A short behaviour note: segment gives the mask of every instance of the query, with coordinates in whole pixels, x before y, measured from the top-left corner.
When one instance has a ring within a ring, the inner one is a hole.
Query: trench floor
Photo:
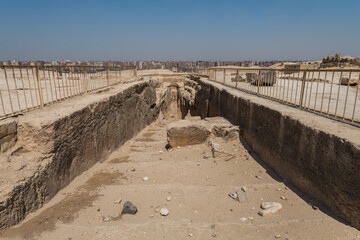
[[[149,126],[111,155],[103,162],[99,163],[77,178],[68,186],[62,190],[40,210],[31,214],[20,224],[14,227],[0,232],[0,239],[61,239],[66,240],[87,239],[294,239],[360,239],[360,232],[344,223],[323,207],[281,179],[274,173],[254,154],[250,151],[238,140],[226,143],[225,149],[230,149],[235,158],[228,161],[212,158],[210,148],[205,144],[196,145],[166,150],[166,120],[159,120]],[[279,212],[270,216],[262,217],[258,214],[261,202],[280,202],[283,207]],[[228,197],[229,192],[240,190],[244,185],[248,201],[243,204]],[[120,215],[124,201],[131,201],[138,209],[137,215]],[[168,216],[161,216],[158,208],[167,208],[170,212]],[[121,197],[122,203],[116,203]],[[149,177],[145,182],[143,177]],[[172,197],[169,202],[166,197]]]

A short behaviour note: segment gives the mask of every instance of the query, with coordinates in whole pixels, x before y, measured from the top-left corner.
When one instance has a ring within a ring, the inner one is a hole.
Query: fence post
[[[39,66],[36,66],[36,73],[38,88],[39,95],[40,99],[40,103],[43,108],[44,105],[43,96],[41,83],[40,80]]]
[[[239,79],[239,71],[237,68],[236,73],[236,80],[235,78],[236,85],[235,83],[235,88],[237,88]]]
[[[226,73],[226,69],[224,67],[224,72],[223,83],[225,84]]]
[[[303,76],[301,90],[300,98],[299,107],[302,108],[303,99],[304,95],[305,88],[306,76],[307,72],[305,71],[304,70]]]
[[[88,93],[88,89],[87,82],[88,84],[87,77],[87,72],[88,71],[84,70],[84,89],[85,93]]]
[[[108,88],[109,86],[109,68],[107,65],[106,69],[106,73],[107,83]]]
[[[261,70],[259,70],[258,78],[257,85],[257,95],[259,95],[260,86],[261,76]]]

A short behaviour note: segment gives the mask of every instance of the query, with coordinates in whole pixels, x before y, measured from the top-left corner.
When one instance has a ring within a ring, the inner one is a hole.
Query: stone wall
[[[4,122],[0,124],[0,154],[3,153],[15,145],[17,138],[17,124],[15,121],[11,120],[5,120]]]
[[[68,184],[77,176],[98,162],[105,159],[109,154],[134,136],[145,127],[157,118],[162,107],[162,102],[158,101],[156,86],[153,82],[134,83],[124,90],[113,94],[104,93],[105,97],[82,108],[60,116],[55,120],[42,122],[42,116],[37,119],[27,118],[18,120],[18,149],[26,148],[27,155],[42,156],[39,158],[30,160],[25,169],[28,173],[32,171],[31,175],[23,181],[19,181],[8,194],[0,199],[0,228],[9,227],[24,219],[27,214],[37,209],[50,199],[62,188]],[[9,161],[15,162],[16,155],[21,155],[19,150],[18,154],[9,155]],[[47,111],[43,108],[26,114],[36,116],[37,111]],[[56,110],[55,104],[52,108]]]
[[[360,207],[359,203],[360,195],[360,147],[359,128],[338,122],[268,100],[253,96],[208,80],[199,80],[202,89],[207,89],[210,99],[207,117],[222,116],[239,125],[243,133],[243,138],[253,150],[257,154],[274,170],[282,177],[289,181],[305,193],[321,202],[336,214],[357,228],[360,228]]]

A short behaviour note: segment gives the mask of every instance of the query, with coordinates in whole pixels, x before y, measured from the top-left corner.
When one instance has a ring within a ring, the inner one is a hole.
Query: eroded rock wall
[[[359,176],[360,168],[360,140],[350,141],[333,132],[326,131],[326,128],[319,129],[315,124],[311,125],[299,118],[283,112],[275,106],[270,106],[265,102],[261,103],[254,101],[245,94],[239,95],[232,94],[230,88],[224,87],[205,80],[199,80],[202,89],[207,91],[209,102],[202,105],[209,104],[207,115],[209,117],[222,116],[239,125],[243,134],[243,138],[260,157],[274,170],[281,176],[292,183],[302,191],[321,202],[336,214],[357,228],[360,227],[360,180]],[[328,121],[330,129],[333,124],[336,129],[336,123],[330,123],[332,121],[319,116],[318,127]],[[350,126],[345,126],[353,129],[353,133],[359,132],[358,128]]]
[[[68,184],[76,177],[112,152],[157,118],[163,103],[157,99],[156,84],[151,81],[134,84],[125,90],[100,101],[93,103],[86,107],[69,115],[62,117],[55,121],[44,124],[31,124],[19,121],[18,130],[19,144],[22,143],[27,148],[27,152],[34,154],[33,163],[33,171],[30,176],[17,184],[0,203],[0,228],[11,226],[19,222],[29,213],[37,209],[54,196],[60,189]],[[11,157],[15,160],[15,155],[9,157],[11,162]]]

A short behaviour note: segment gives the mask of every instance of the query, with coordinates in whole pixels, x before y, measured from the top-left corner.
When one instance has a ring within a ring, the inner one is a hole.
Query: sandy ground
[[[203,157],[210,156],[210,148],[205,144],[179,148],[168,151],[165,149],[166,141],[166,120],[159,120],[149,126],[122,147],[110,155],[106,161],[99,163],[76,179],[59,193],[41,209],[27,217],[24,222],[13,228],[0,232],[0,239],[62,239],[66,240],[85,239],[276,239],[336,239],[360,239],[360,232],[335,217],[327,210],[282,180],[266,167],[264,163],[238,140],[226,143],[225,150],[235,153],[235,158],[228,161]],[[273,201],[281,203],[284,207],[277,214],[264,217],[259,216],[260,204],[265,201]],[[239,190],[243,185],[247,188],[246,192],[248,203],[237,202],[228,196],[229,192]],[[138,207],[137,215],[120,215],[124,201],[130,201]],[[158,207],[167,208],[171,213],[165,217],[157,213]],[[115,203],[120,197],[122,200],[121,204]],[[142,180],[146,175],[150,179],[146,181]],[[312,206],[318,206],[320,210],[314,210]],[[171,197],[170,202],[165,198]]]
[[[344,86],[338,84],[340,77],[349,77],[352,79],[358,79],[360,84],[359,72],[352,73],[350,77],[348,73],[335,72],[333,77],[333,73],[317,72],[308,74],[307,78],[314,79],[314,81],[306,82],[303,101],[303,107],[321,112],[326,114],[335,115],[342,118],[353,119],[360,122],[360,86]],[[300,101],[302,81],[296,80],[293,78],[302,79],[302,73],[296,73],[291,75],[277,74],[277,83],[273,86],[266,86],[260,87],[259,93],[262,95],[277,99],[279,99],[292,104],[298,105]],[[235,87],[236,83],[230,80],[235,77],[237,71],[231,70],[226,70],[225,83],[228,85]],[[254,86],[249,83],[239,82],[236,87],[252,92],[257,93],[257,86]],[[224,76],[223,71],[218,70],[216,74],[216,80],[222,82],[224,81]],[[241,72],[244,78],[246,78],[246,72]],[[251,73],[251,70],[246,71]]]
[[[39,88],[36,76],[36,72],[32,67],[20,70],[16,68],[13,73],[12,69],[7,69],[6,72],[8,81],[6,82],[4,69],[0,69],[0,117],[6,114],[10,114],[18,111],[30,109],[41,106],[40,101]],[[88,73],[87,75],[81,74],[74,74],[64,73],[61,75],[54,72],[55,71],[40,70],[41,88],[44,104],[50,103],[81,94],[85,92],[85,90],[90,91],[106,87],[107,83],[106,72]],[[128,80],[134,77],[134,70],[124,70],[120,72],[122,73],[109,71],[109,84],[111,85]],[[86,83],[87,88],[84,87]]]

